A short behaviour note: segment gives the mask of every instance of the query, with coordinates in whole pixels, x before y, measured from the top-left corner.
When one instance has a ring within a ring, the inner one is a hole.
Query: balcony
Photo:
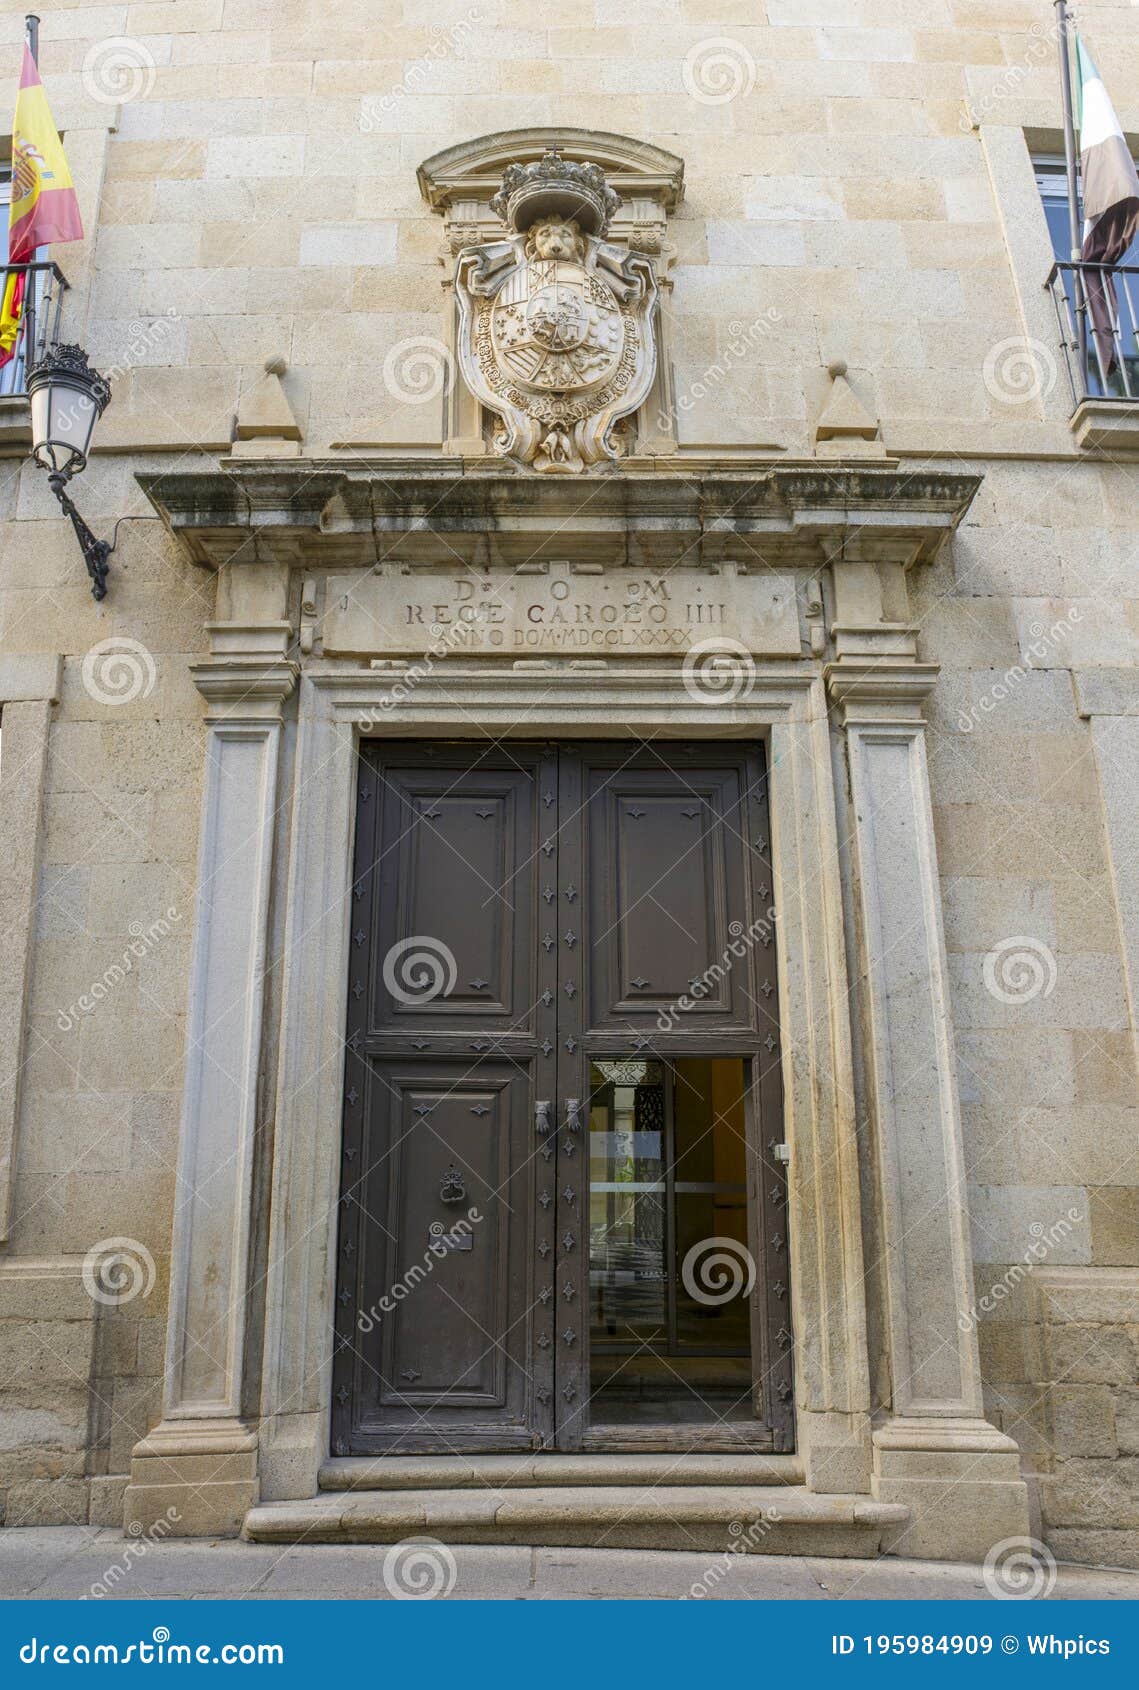
[[[24,306],[14,357],[0,369],[0,445],[11,443],[26,444],[31,437],[28,401],[26,397],[26,376],[28,368],[41,357],[47,345],[58,341],[63,299],[70,285],[57,264],[48,259],[25,264],[7,265],[3,267],[3,287],[11,275],[23,272],[28,276]]]
[[[1047,283],[1055,308],[1073,403],[1071,425],[1080,446],[1139,448],[1139,318],[1135,307],[1139,296],[1139,265],[1115,266],[1060,260],[1053,265]],[[1110,355],[1092,330],[1089,291],[1101,277],[1112,312],[1112,346]]]

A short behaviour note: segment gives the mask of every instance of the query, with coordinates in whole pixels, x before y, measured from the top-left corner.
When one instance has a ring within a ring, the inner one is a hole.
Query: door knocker
[[[467,1193],[457,1168],[452,1164],[445,1170],[440,1183],[440,1200],[447,1204],[455,1204],[465,1201]]]

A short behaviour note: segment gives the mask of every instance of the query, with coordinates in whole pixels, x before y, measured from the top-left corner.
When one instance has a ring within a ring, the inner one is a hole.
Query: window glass
[[[1036,178],[1052,242],[1054,257],[1067,261],[1070,257],[1070,240],[1066,169],[1063,156],[1039,155],[1034,158]],[[1139,264],[1139,234],[1120,262],[1130,265]]]

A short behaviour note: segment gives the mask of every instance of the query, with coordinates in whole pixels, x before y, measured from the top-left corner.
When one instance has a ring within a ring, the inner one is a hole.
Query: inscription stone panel
[[[542,575],[500,572],[484,575],[391,569],[378,574],[329,576],[323,624],[324,651],[329,655],[418,656],[440,647],[485,656],[519,657],[563,654],[584,657],[682,655],[704,640],[724,639],[760,656],[799,656],[801,639],[793,575],[740,576],[728,571],[674,570],[662,575],[632,568],[592,573],[553,569]]]

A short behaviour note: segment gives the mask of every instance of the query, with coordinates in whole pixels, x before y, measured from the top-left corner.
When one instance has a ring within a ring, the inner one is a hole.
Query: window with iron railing
[[[1088,398],[1139,403],[1139,237],[1134,242],[1118,264],[1111,266],[1088,264],[1072,259],[1065,161],[1061,156],[1035,156],[1036,178],[1056,260],[1046,282],[1055,306],[1073,399],[1077,404]],[[1097,286],[1102,286],[1108,335],[1092,333],[1091,298]]]

